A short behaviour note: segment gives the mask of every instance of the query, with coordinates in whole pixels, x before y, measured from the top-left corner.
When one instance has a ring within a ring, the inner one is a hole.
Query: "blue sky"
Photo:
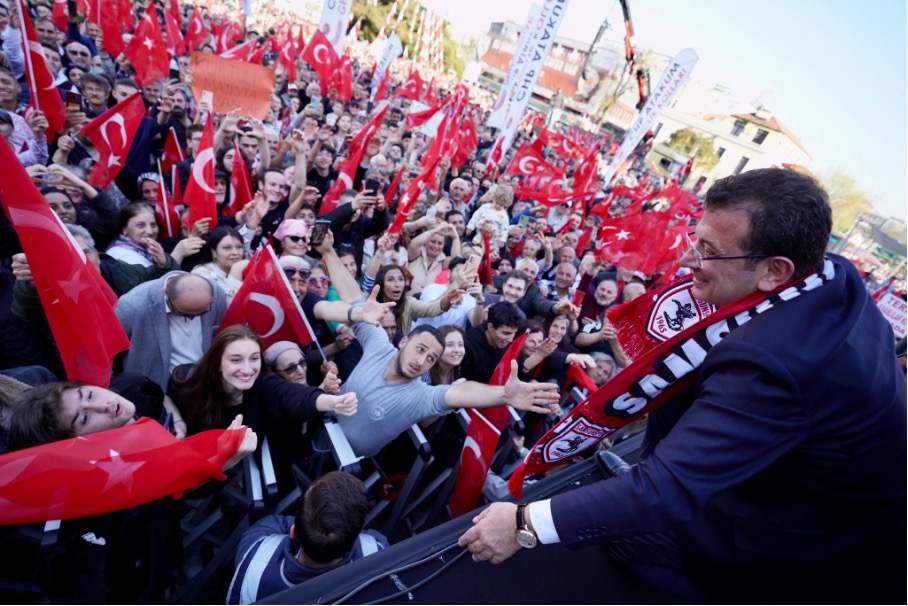
[[[814,159],[809,169],[820,172],[841,168],[851,175],[874,202],[879,213],[905,219],[908,214],[908,107],[906,49],[906,3],[902,0],[875,0],[870,3],[840,0],[764,0],[757,3],[723,0],[629,0],[635,26],[637,46],[672,55],[686,46],[695,49],[700,59],[693,76],[731,86],[735,96],[751,101],[765,89],[773,88],[765,106],[802,141]],[[475,34],[487,30],[489,22],[510,18],[519,23],[524,19],[531,0],[422,0],[423,4],[443,14],[455,29]],[[610,37],[624,36],[619,4],[597,0],[571,0],[559,34],[583,41],[591,41],[602,19],[608,15],[613,26]]]

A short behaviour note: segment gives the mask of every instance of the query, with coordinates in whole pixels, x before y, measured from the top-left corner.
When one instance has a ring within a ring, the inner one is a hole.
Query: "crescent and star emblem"
[[[123,154],[126,146],[127,138],[123,117],[121,114],[117,113],[101,125],[100,130],[103,139],[111,151],[111,155],[108,160],[108,167],[121,165],[120,158],[122,157],[116,153]],[[108,127],[112,124],[119,126],[120,144],[116,149],[110,140]]]
[[[250,300],[260,304],[267,308],[272,312],[274,319],[273,324],[268,332],[260,336],[263,338],[267,338],[276,333],[283,325],[285,314],[278,301],[275,297],[261,293],[252,293],[249,298]]]
[[[198,186],[206,192],[211,194],[215,193],[214,187],[210,185],[208,181],[205,177],[206,171],[206,166],[211,163],[213,176],[214,153],[212,148],[208,148],[200,152],[192,170],[192,174]]]

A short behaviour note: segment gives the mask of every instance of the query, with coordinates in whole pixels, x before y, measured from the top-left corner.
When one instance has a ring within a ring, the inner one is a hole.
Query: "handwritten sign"
[[[908,321],[908,304],[899,297],[889,292],[877,304],[883,315],[893,328],[894,333],[897,338],[906,338],[906,321]]]
[[[209,53],[193,52],[191,58],[191,71],[193,79],[192,90],[196,101],[201,100],[202,91],[212,91],[214,103],[213,112],[224,114],[238,107],[242,116],[248,115],[261,120],[267,116],[274,86],[274,71],[266,67],[231,59],[225,59]]]

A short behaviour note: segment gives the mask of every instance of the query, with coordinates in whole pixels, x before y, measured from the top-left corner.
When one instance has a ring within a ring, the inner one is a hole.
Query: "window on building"
[[[672,168],[672,161],[669,159],[664,157],[659,160],[659,163],[660,167],[667,171],[671,172]]]
[[[717,156],[721,159],[723,155],[726,151],[726,149],[722,147],[718,147],[716,151]]]
[[[745,127],[745,121],[741,120],[736,120],[733,128],[731,134],[734,136],[739,136],[743,131]]]
[[[753,139],[753,142],[759,145],[762,144],[768,135],[768,131],[764,129],[759,129]]]
[[[732,174],[736,175],[741,173],[744,169],[749,161],[749,157],[742,157],[738,163]]]

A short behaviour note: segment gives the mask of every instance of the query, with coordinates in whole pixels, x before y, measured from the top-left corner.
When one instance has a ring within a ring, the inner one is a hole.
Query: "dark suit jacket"
[[[672,529],[677,534],[683,562],[690,577],[713,598],[780,602],[804,589],[837,588],[840,582],[860,581],[862,572],[893,555],[901,560],[904,574],[906,489],[906,384],[895,358],[893,332],[867,294],[853,265],[836,257],[837,273],[829,283],[756,317],[734,331],[707,354],[692,394],[666,404],[649,415],[645,460],[628,474],[553,498],[552,514],[562,542],[580,543],[596,539],[613,540]]]

